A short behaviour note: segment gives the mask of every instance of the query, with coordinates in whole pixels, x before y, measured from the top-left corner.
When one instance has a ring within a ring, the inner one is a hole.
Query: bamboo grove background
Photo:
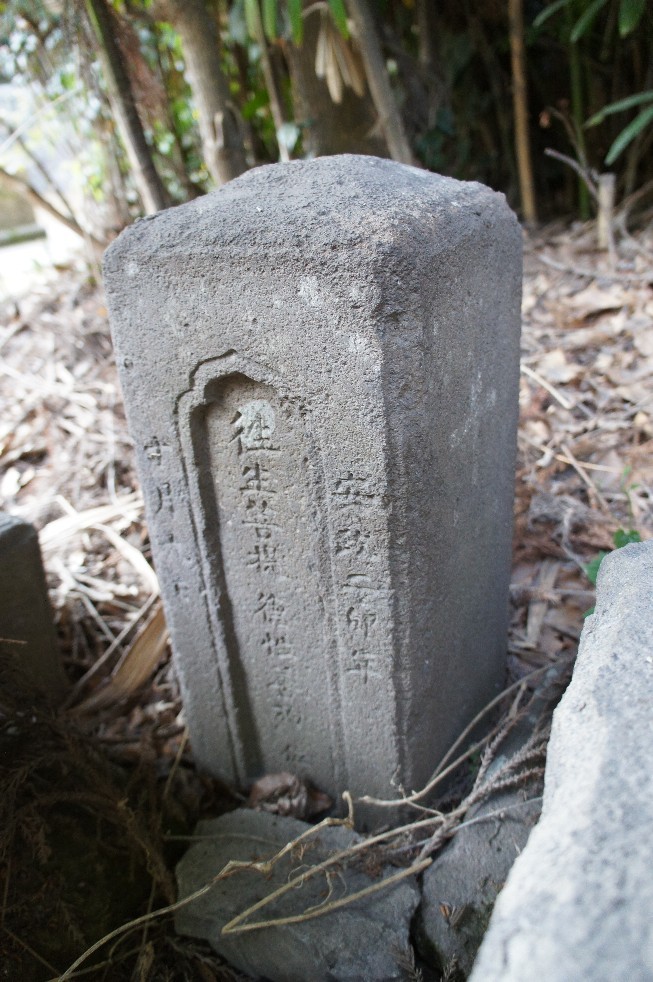
[[[653,170],[653,6],[646,0],[273,0],[11,0],[0,4],[0,82],[29,88],[34,107],[25,120],[0,105],[0,180],[23,191],[100,247],[136,216],[200,195],[254,165],[332,153],[374,153],[460,178],[479,180],[503,192],[528,223],[559,217],[591,218],[600,175],[615,174],[617,202],[647,193]],[[64,142],[69,166],[64,172],[59,164]]]

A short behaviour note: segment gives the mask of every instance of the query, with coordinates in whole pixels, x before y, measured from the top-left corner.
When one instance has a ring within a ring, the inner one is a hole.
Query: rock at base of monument
[[[524,847],[541,811],[541,800],[527,801],[523,792],[510,791],[496,796],[474,814],[476,818],[490,811],[494,816],[462,830],[425,874],[418,926],[418,946],[423,957],[444,972],[454,965],[467,978],[488,926],[493,906],[515,860]]]
[[[0,512],[0,668],[7,679],[13,679],[22,691],[37,691],[55,704],[62,696],[67,686],[58,654],[51,610],[49,604],[37,533],[33,526],[19,518]]]
[[[586,620],[571,683],[554,714],[546,767],[543,815],[516,862],[497,903],[471,977],[474,982],[611,982],[615,980],[642,982],[653,979],[653,838],[653,784],[650,767],[653,756],[653,620],[653,542],[629,545],[606,557],[599,572],[595,613]]]
[[[220,934],[224,924],[287,882],[289,877],[360,841],[360,837],[343,826],[322,828],[276,864],[270,876],[249,868],[218,882],[208,893],[175,913],[175,925],[178,933],[208,940],[214,949],[232,965],[251,976],[261,976],[274,982],[382,982],[407,978],[413,955],[409,942],[410,921],[419,901],[419,890],[412,877],[323,916],[297,923],[228,935]],[[205,884],[231,860],[257,861],[269,859],[283,846],[311,828],[296,820],[248,810],[237,810],[218,819],[199,822],[195,835],[206,837],[191,847],[176,868],[180,898],[188,896]],[[327,875],[319,874],[256,913],[249,921],[294,915],[373,885],[381,877],[398,873],[396,867],[368,875],[360,861],[349,867],[334,865]]]
[[[423,957],[444,972],[454,966],[465,978],[469,974],[488,926],[493,907],[513,864],[525,846],[532,830],[540,817],[542,805],[542,781],[531,775],[525,783],[496,792],[466,813],[466,820],[474,819],[474,823],[461,829],[424,875],[421,904],[417,922],[418,946]],[[563,663],[550,668],[522,715],[517,717],[499,746],[486,774],[485,781],[499,780],[511,773],[515,776],[526,769],[518,764],[520,756],[538,741],[538,735],[546,731],[553,711],[568,680],[569,668]]]

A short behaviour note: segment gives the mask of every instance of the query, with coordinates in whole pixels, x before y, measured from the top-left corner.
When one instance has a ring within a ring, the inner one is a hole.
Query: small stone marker
[[[37,533],[33,526],[20,518],[0,512],[0,660],[3,669],[8,668],[10,673],[18,672],[21,682],[45,695],[55,702],[62,697],[66,686],[65,678],[57,649],[51,610],[49,604]]]
[[[397,783],[413,789],[427,780],[438,758],[501,681],[505,654],[517,406],[521,273],[521,231],[502,194],[371,157],[345,156],[257,168],[202,199],[138,222],[124,232],[105,255],[105,279],[129,423],[137,446],[154,551],[196,758],[210,771],[241,784],[265,771],[299,771],[329,793],[395,795]]]

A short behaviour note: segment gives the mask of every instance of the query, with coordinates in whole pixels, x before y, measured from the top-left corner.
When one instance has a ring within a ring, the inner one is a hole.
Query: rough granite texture
[[[471,977],[472,982],[615,982],[649,982],[653,977],[653,776],[653,542],[628,546],[611,554],[600,566],[595,613],[586,621],[572,681],[554,715],[546,768],[543,813],[498,900]]]
[[[252,976],[279,982],[386,982],[408,979],[413,954],[409,942],[410,921],[419,901],[419,890],[412,876],[323,916],[287,925],[228,935],[221,934],[222,927],[238,914],[267,896],[293,876],[361,840],[359,836],[342,826],[322,829],[276,865],[270,875],[247,869],[216,883],[209,893],[177,911],[174,924],[178,933],[205,939],[231,964]],[[298,820],[241,809],[214,820],[200,822],[194,834],[207,837],[190,848],[176,868],[180,899],[201,888],[231,860],[256,861],[269,859],[285,845],[311,828]],[[379,879],[401,872],[396,867],[374,868],[373,877],[364,872],[364,860],[352,866],[334,866],[329,875],[319,874],[251,916],[247,922],[298,915],[330,900],[334,901],[379,883]]]
[[[343,790],[384,796],[421,785],[462,727],[497,690],[505,657],[517,408],[522,234],[501,194],[377,158],[344,156],[254,169],[213,194],[133,224],[107,251],[103,270],[131,434],[135,439],[153,547],[194,749],[198,762],[224,779],[244,783],[263,772],[287,770],[307,776],[333,795]]]
[[[12,671],[17,671],[22,681],[56,702],[62,697],[66,686],[65,678],[58,653],[51,609],[49,603],[37,532],[31,524],[17,517],[0,512],[0,662]]]

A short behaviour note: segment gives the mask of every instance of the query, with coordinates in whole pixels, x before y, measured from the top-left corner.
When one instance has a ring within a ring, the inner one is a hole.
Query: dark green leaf
[[[263,0],[263,22],[265,34],[269,41],[273,41],[277,39],[278,35],[277,25],[278,17],[278,9],[277,0]]]
[[[258,26],[260,15],[259,0],[244,0],[244,11],[247,30],[249,37],[253,40],[259,40],[259,35]]]
[[[301,45],[303,38],[303,30],[304,24],[302,14],[302,0],[287,0],[287,7],[290,23],[293,42],[297,45]]]
[[[349,38],[349,31],[347,21],[347,15],[344,0],[328,0],[330,11],[335,24],[344,38]]]
[[[653,90],[649,90],[622,99],[608,105],[591,117],[585,124],[586,127],[594,126],[602,122],[608,116],[648,102],[653,100]]]
[[[595,586],[598,574],[600,566],[607,553],[602,550],[590,563],[585,566],[585,573],[590,582]]]
[[[641,542],[641,537],[638,531],[634,530],[625,530],[621,528],[614,533],[613,539],[615,548],[619,549],[629,544]]]
[[[562,8],[569,5],[574,0],[558,0],[548,6],[542,11],[538,15],[533,22],[533,27],[539,27]]]
[[[575,44],[589,29],[600,11],[608,2],[608,0],[593,0],[586,9],[574,26],[570,35],[570,41]]]
[[[649,106],[648,108],[639,113],[631,123],[621,132],[612,145],[609,150],[605,160],[606,165],[610,166],[617,158],[622,153],[625,148],[649,123],[653,122],[653,106]]]
[[[638,25],[643,15],[646,8],[646,0],[621,0],[619,8],[619,33],[622,38],[627,37]]]

